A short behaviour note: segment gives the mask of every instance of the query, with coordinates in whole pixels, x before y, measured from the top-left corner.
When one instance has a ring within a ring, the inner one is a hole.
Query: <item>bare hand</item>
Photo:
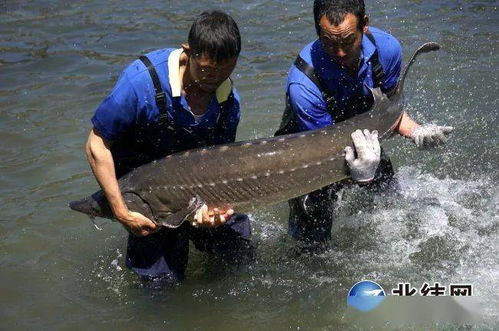
[[[223,225],[226,221],[234,212],[231,208],[226,211],[223,211],[218,208],[211,209],[210,211],[205,203],[201,208],[198,209],[195,215],[192,225],[196,227],[201,227],[210,228],[217,227]]]
[[[117,218],[128,231],[137,236],[146,236],[151,234],[159,230],[159,226],[158,226],[148,218],[137,212],[130,211],[123,217]]]

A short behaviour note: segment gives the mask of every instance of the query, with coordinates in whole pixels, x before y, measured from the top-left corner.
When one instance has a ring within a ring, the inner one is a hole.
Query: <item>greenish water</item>
[[[346,308],[346,296],[351,286],[361,279],[375,280],[388,291],[399,282],[410,282],[419,287],[423,282],[470,283],[474,285],[473,320],[463,321],[456,317],[440,324],[429,315],[425,326],[492,329],[499,326],[499,235],[498,160],[498,27],[497,1],[387,1],[367,1],[372,25],[389,31],[402,41],[405,59],[422,42],[435,41],[443,45],[440,52],[421,57],[408,78],[406,92],[409,113],[420,122],[434,121],[457,128],[447,146],[431,151],[419,151],[399,136],[384,144],[397,168],[402,188],[400,198],[378,197],[378,208],[360,214],[355,206],[362,195],[354,189],[343,192],[336,214],[331,251],[312,256],[296,254],[294,242],[286,235],[287,208],[284,204],[252,213],[257,260],[248,266],[233,269],[192,249],[185,283],[176,288],[144,287],[124,265],[126,233],[117,223],[103,223],[103,231],[96,231],[86,217],[69,210],[67,203],[97,190],[97,185],[87,165],[83,150],[93,112],[112,86],[122,69],[138,55],[157,48],[178,46],[185,41],[192,18],[206,8],[220,8],[232,14],[238,23],[243,37],[243,51],[233,77],[242,98],[243,115],[237,139],[271,136],[278,126],[283,107],[284,84],[287,71],[299,50],[315,37],[311,1],[147,1],[69,1],[0,1],[0,329],[130,329],[138,327],[176,329],[360,329],[370,325],[403,328],[416,325],[409,318],[405,326],[385,322],[395,318],[396,310],[384,309],[362,316]]]

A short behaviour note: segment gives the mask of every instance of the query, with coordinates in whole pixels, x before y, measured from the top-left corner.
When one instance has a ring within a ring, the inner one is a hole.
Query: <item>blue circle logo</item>
[[[361,311],[367,312],[373,309],[379,305],[383,301],[385,297],[385,291],[380,285],[375,282],[367,280],[365,280],[357,283],[351,288],[348,294],[347,300],[347,304]]]

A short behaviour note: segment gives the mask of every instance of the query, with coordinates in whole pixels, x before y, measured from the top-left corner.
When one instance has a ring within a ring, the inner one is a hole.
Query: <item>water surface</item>
[[[66,203],[95,191],[98,187],[85,160],[84,147],[93,112],[112,87],[122,69],[141,54],[161,47],[178,47],[184,41],[193,18],[207,7],[227,10],[238,22],[243,40],[243,50],[233,77],[242,98],[242,116],[237,139],[247,139],[271,136],[278,126],[283,107],[286,72],[300,49],[315,37],[311,1],[149,1],[145,3],[130,1],[7,1],[0,3],[0,316],[2,329],[134,328],[138,327],[178,329],[335,329],[362,328],[366,322],[346,308],[346,293],[360,279],[373,279],[389,290],[402,280],[420,287],[423,282],[473,283],[479,314],[478,321],[457,324],[493,329],[499,324],[498,306],[499,250],[498,174],[497,57],[498,26],[497,1],[389,0],[367,1],[372,25],[389,31],[403,43],[405,59],[422,42],[435,41],[443,45],[440,52],[422,56],[412,71],[405,87],[409,113],[419,121],[451,125],[457,128],[447,146],[430,151],[417,151],[411,143],[397,136],[384,144],[397,169],[402,189],[398,198],[377,196],[377,208],[368,212],[356,208],[363,194],[355,188],[342,193],[333,230],[332,250],[313,256],[296,254],[294,242],[286,235],[287,209],[285,204],[255,211],[251,216],[258,259],[251,265],[233,269],[192,249],[186,282],[177,288],[145,287],[124,265],[126,234],[119,224],[104,222],[102,231],[96,231],[85,217],[69,210]],[[427,322],[436,328],[446,325]]]

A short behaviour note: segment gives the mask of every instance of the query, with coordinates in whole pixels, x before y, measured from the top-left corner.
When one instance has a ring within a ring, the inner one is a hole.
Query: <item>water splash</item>
[[[96,217],[94,216],[88,215],[89,218],[96,230],[100,231],[104,230],[102,228],[97,225],[95,221],[96,219]]]

